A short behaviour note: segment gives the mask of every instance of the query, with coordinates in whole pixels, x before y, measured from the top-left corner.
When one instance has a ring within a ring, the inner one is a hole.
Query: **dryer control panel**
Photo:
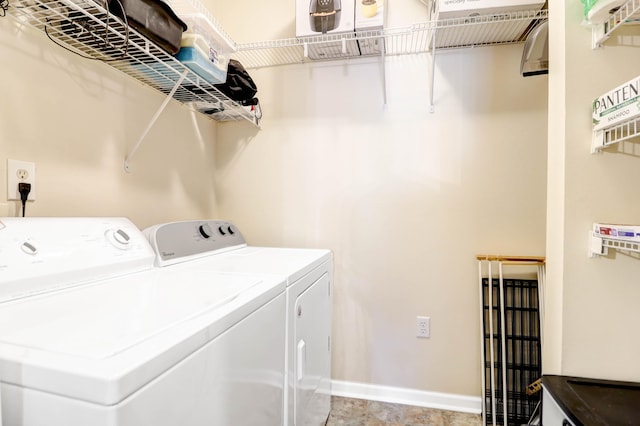
[[[46,218],[28,218],[0,218],[0,302],[81,284],[90,281],[114,277],[153,268],[154,253],[145,237],[137,227],[126,218],[88,218],[84,217]]]
[[[156,262],[157,266],[164,266],[219,252],[246,246],[246,241],[238,229],[232,223],[218,220],[202,220],[198,221],[186,221],[174,222],[158,225],[148,228],[143,231],[157,254]]]

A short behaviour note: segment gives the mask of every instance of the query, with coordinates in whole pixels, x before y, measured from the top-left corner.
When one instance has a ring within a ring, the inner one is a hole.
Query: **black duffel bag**
[[[257,92],[257,88],[254,81],[240,62],[231,58],[228,65],[226,82],[223,84],[219,84],[215,85],[216,89],[227,96],[231,99],[245,104],[253,99]]]

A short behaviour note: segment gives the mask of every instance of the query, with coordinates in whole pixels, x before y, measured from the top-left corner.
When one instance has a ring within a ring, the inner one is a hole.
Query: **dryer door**
[[[330,370],[331,352],[330,348],[331,320],[331,300],[329,275],[325,273],[297,298],[295,308],[295,355],[294,359],[295,385],[294,397],[295,401],[295,425],[324,425],[329,414],[330,408]]]

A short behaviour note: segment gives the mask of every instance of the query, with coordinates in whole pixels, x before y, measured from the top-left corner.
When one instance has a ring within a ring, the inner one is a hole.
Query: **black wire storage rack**
[[[542,328],[544,284],[544,258],[524,258],[516,259],[512,257],[506,259],[480,260],[481,341],[482,361],[482,396],[483,420],[485,425],[519,425],[527,424],[536,416],[542,394],[536,391],[535,383],[542,377]],[[503,264],[510,264],[537,266],[537,279],[504,278]],[[493,262],[498,264],[498,278],[494,277]],[[483,262],[489,266],[483,270]]]
[[[503,279],[504,299],[499,296],[499,279],[494,279],[491,287],[494,329],[493,339],[497,356],[494,361],[488,358],[485,362],[485,397],[488,403],[491,397],[490,374],[492,361],[496,377],[496,419],[499,424],[504,424],[503,395],[503,364],[506,360],[507,425],[527,424],[540,400],[540,392],[529,396],[526,391],[527,387],[541,377],[541,358],[540,327],[538,303],[538,280],[523,280]],[[484,278],[483,283],[485,323],[485,354],[487,353],[491,341],[487,324],[489,320],[489,280]],[[501,305],[504,305],[506,330],[502,330]],[[487,404],[487,419],[493,416],[493,404]],[[505,339],[506,354],[502,354],[502,339]]]

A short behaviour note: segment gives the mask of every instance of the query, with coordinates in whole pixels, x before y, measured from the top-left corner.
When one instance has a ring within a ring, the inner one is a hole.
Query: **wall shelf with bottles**
[[[589,233],[589,257],[607,256],[609,249],[619,250],[629,252],[640,253],[640,226],[618,225],[595,223],[592,230]]]
[[[629,0],[622,5],[614,12],[610,14],[604,22],[596,24],[592,26],[592,46],[594,49],[602,47],[605,41],[620,27],[631,23],[638,24],[640,20],[640,0]]]

